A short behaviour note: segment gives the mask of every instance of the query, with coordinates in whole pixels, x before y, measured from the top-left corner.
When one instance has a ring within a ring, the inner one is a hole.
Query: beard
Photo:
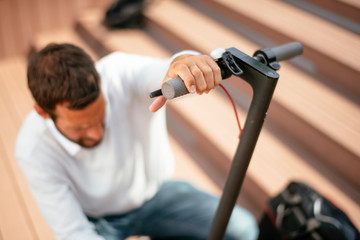
[[[101,138],[100,139],[96,139],[84,137],[82,137],[76,140],[70,138],[62,131],[56,126],[56,123],[55,125],[58,130],[64,137],[70,141],[79,145],[82,147],[90,149],[91,148],[93,148],[99,145],[102,141],[105,131],[105,126],[104,124],[101,126],[103,131],[103,134]]]
[[[72,141],[74,142],[85,148],[92,148],[97,146],[102,142],[102,138],[99,140],[92,139],[90,138],[82,138],[77,141]]]

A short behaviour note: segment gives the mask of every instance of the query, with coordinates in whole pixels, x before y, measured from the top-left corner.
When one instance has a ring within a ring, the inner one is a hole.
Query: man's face
[[[100,94],[98,98],[93,102],[84,108],[79,110],[72,110],[67,108],[68,103],[59,104],[56,106],[55,113],[56,118],[55,120],[55,124],[58,130],[67,138],[71,141],[76,143],[84,147],[89,148],[94,147],[100,143],[104,133],[105,111],[106,105],[105,100],[103,94]]]

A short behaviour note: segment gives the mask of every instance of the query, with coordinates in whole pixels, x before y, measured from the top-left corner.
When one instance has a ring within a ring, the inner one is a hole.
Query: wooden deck
[[[26,84],[26,59],[22,56],[17,56],[0,61],[0,110],[1,114],[0,121],[0,177],[1,181],[0,188],[0,239],[30,239],[52,239],[52,233],[45,223],[29,190],[25,179],[20,171],[14,158],[14,149],[16,134],[24,118],[32,109],[33,101],[28,91]]]
[[[291,4],[291,1],[246,1],[246,4],[234,5],[235,1],[226,0],[196,1],[155,1],[145,10],[146,27],[142,29],[110,30],[102,25],[103,11],[110,1],[104,1],[101,6],[95,1],[78,0],[71,3],[79,7],[69,10],[70,1],[56,1],[57,5],[41,4],[42,0],[36,0],[31,8],[52,9],[58,6],[53,18],[45,15],[40,17],[45,21],[48,17],[53,20],[41,24],[37,21],[25,23],[20,28],[23,32],[27,23],[33,29],[43,29],[33,34],[31,40],[13,41],[7,51],[0,47],[0,87],[0,199],[0,240],[15,239],[53,239],[51,231],[42,217],[13,156],[16,135],[26,114],[32,110],[33,101],[26,86],[26,52],[39,49],[50,42],[71,42],[83,47],[95,61],[113,50],[162,57],[167,57],[181,49],[193,49],[206,53],[217,47],[236,47],[250,55],[258,49],[294,40],[300,40],[305,46],[304,55],[294,61],[281,63],[280,79],[242,189],[238,203],[247,208],[259,219],[267,199],[277,193],[291,180],[305,181],[329,198],[347,213],[356,226],[360,229],[360,179],[358,175],[360,168],[360,85],[359,80],[360,36],[328,19]],[[204,96],[183,97],[168,104],[168,125],[171,142],[177,159],[177,169],[175,178],[188,179],[201,188],[216,194],[220,194],[238,142],[236,125],[230,104],[220,90]],[[334,0],[324,2],[315,0],[301,0],[359,24],[360,8],[356,1]],[[251,88],[240,79],[232,78],[223,82],[236,101],[243,125],[251,98]],[[21,1],[2,0],[0,4],[1,19],[10,19],[10,14],[5,10],[18,11],[15,15],[26,12],[24,6],[18,7]],[[9,36],[0,38],[0,44],[12,39],[11,28],[2,23],[0,32],[8,32]],[[66,11],[74,18],[60,24],[60,20]],[[269,17],[266,9],[273,9],[278,15]],[[26,22],[26,17],[18,18],[17,23]],[[21,45],[21,55],[13,49]]]

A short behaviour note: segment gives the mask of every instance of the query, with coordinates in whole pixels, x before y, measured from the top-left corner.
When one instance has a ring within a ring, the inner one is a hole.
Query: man
[[[16,147],[16,157],[28,181],[33,194],[46,220],[53,231],[56,239],[124,239],[130,236],[142,235],[149,236],[153,239],[206,239],[219,199],[196,189],[188,183],[171,181],[174,165],[174,161],[167,136],[164,105],[167,99],[159,97],[152,103],[148,96],[149,91],[159,88],[161,81],[180,76],[191,93],[206,93],[221,83],[220,69],[209,56],[183,52],[165,60],[117,52],[109,55],[99,61],[95,66],[87,54],[77,47],[69,44],[50,44],[32,57],[28,67],[28,84],[35,101],[35,109],[25,120],[18,137]],[[226,239],[256,239],[257,227],[254,218],[244,209],[236,208],[234,212],[227,231]]]

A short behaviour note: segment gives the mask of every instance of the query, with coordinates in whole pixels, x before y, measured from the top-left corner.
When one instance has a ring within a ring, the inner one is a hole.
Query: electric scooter
[[[302,54],[303,50],[303,45],[299,42],[293,42],[286,44],[271,48],[267,48],[256,51],[252,57],[235,48],[221,49],[216,49],[210,54],[217,63],[221,70],[222,79],[228,78],[233,75],[245,80],[253,88],[253,95],[246,120],[236,152],[232,162],[218,207],[209,233],[208,240],[218,240],[223,239],[232,211],[235,205],[258,138],[272,98],[277,82],[279,75],[276,71],[280,69],[279,61],[286,60]],[[179,77],[165,81],[160,89],[150,93],[150,97],[154,97],[162,95],[169,99],[181,96],[188,93],[187,89],[183,81]]]

